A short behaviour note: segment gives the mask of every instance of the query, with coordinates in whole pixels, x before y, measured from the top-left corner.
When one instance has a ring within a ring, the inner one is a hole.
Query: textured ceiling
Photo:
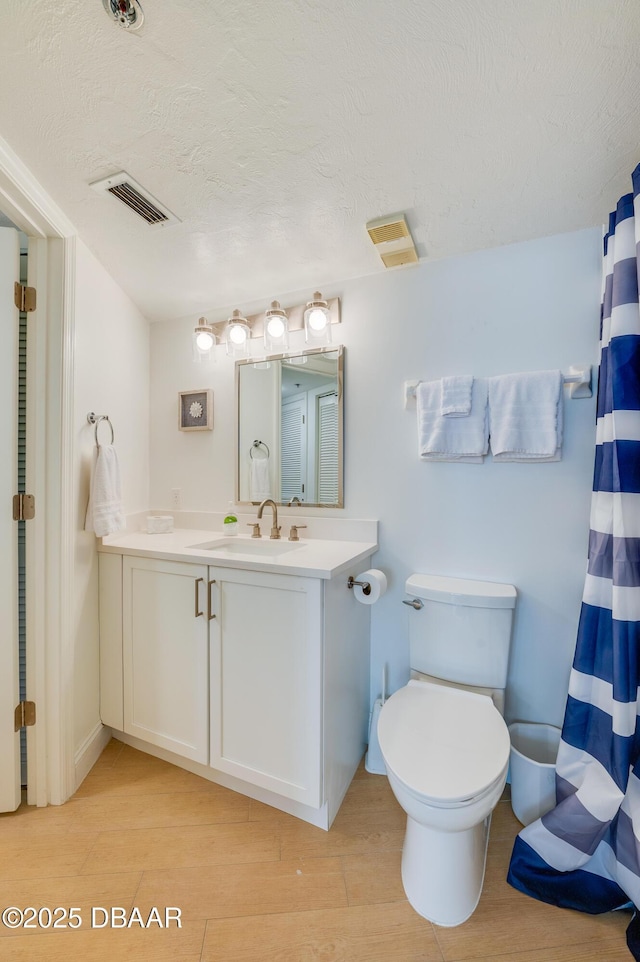
[[[298,0],[142,0],[147,19],[141,33],[124,32],[109,21],[99,0],[0,0],[0,132],[75,225],[83,239],[149,318],[164,319],[273,296],[384,270],[363,226],[369,218],[405,210],[422,258],[435,258],[600,224],[620,193],[629,190],[629,174],[640,158],[640,2],[630,0]],[[151,230],[117,202],[88,188],[88,183],[124,168],[183,221],[177,225]]]

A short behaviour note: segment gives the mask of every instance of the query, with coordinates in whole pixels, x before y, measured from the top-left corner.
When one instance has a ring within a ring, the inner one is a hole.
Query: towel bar
[[[591,384],[592,378],[592,369],[590,365],[571,365],[568,373],[563,373],[563,383],[570,385],[569,394],[572,399],[578,399],[591,397],[593,392]],[[416,390],[421,381],[418,380],[408,380],[404,382],[404,406],[406,410],[415,403],[416,394]]]

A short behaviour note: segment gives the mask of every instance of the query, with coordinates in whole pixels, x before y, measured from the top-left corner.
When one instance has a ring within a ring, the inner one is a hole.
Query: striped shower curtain
[[[638,270],[640,250],[640,164],[633,173],[633,193],[621,197],[605,238],[595,465],[590,525],[588,567],[557,767],[555,808],[521,832],[514,845],[508,880],[516,888],[546,902],[591,913],[605,912],[631,903],[640,909],[640,729],[638,725],[640,670],[640,326]],[[640,960],[640,916],[635,915],[626,935],[629,947],[635,958]]]

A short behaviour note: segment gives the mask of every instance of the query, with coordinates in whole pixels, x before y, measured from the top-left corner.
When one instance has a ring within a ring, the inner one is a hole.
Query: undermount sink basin
[[[241,555],[274,556],[298,549],[304,545],[280,540],[266,540],[246,538],[230,538],[228,539],[221,539],[189,546],[190,548],[204,550],[226,555]]]

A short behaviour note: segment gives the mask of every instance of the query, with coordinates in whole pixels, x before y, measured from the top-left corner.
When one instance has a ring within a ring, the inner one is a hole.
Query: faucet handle
[[[247,523],[247,525],[252,527],[253,531],[251,537],[254,538],[261,538],[261,534],[260,527],[259,523]]]
[[[298,530],[301,528],[306,528],[308,525],[297,524],[293,524],[292,523],[288,541],[299,541]]]

